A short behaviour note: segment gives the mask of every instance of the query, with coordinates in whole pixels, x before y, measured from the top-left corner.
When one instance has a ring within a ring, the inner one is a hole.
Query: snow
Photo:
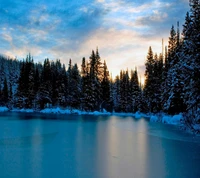
[[[10,111],[15,112],[20,112],[33,113],[35,111],[32,109],[19,109],[15,108]]]
[[[63,110],[57,107],[58,108],[47,108],[40,111],[42,113],[48,113],[61,114],[70,114],[71,113],[69,109],[65,110]]]
[[[158,117],[153,115],[153,116],[150,117],[150,121],[153,122],[158,122],[159,121]]]
[[[146,114],[138,112],[137,111],[134,115],[135,118],[138,119],[142,118],[143,117],[148,117]]]
[[[76,109],[69,109],[71,108],[62,109],[58,107],[54,108],[46,108],[38,112],[41,112],[39,113],[58,114],[70,114],[87,115],[109,115],[126,116],[132,116],[138,118],[140,118],[145,115],[142,114],[140,113],[132,114],[134,113],[118,113],[112,112],[114,113],[108,112],[104,109],[102,112],[96,111],[93,112],[83,111]],[[35,112],[34,109],[22,109],[14,108],[10,111],[15,112],[23,112],[30,113]],[[9,110],[7,107],[0,107],[0,112],[5,112]]]
[[[0,107],[0,112],[5,112],[9,110],[7,107]]]
[[[150,117],[150,121],[153,122],[160,122],[173,125],[182,125],[182,123],[183,117],[181,113],[180,114],[174,115],[173,116],[162,114],[157,115],[153,115]]]
[[[182,114],[177,114],[179,115],[170,116],[172,117],[166,116],[164,116],[162,120],[163,123],[166,123],[176,125],[180,125],[182,120],[183,120],[183,118]]]
[[[195,130],[200,130],[200,124],[194,124],[193,127]]]
[[[133,113],[120,113],[112,112],[114,113],[108,112],[104,109],[102,112],[96,111],[91,112],[78,110],[79,109],[69,109],[71,108],[62,109],[58,107],[54,108],[46,108],[38,112],[41,112],[39,113],[54,114],[69,114],[86,115],[108,115],[125,116],[132,116],[136,118],[137,119],[141,118],[142,117],[148,117],[144,114],[139,112]],[[15,112],[23,112],[30,113],[35,111],[32,109],[19,109],[15,108],[10,111]],[[2,109],[2,111],[7,111],[8,109],[7,110],[3,109],[5,110]]]
[[[91,112],[82,111],[77,109],[72,109],[68,108],[66,109],[62,109],[58,107],[54,108],[46,108],[40,111],[40,113],[45,113],[52,114],[50,113],[57,114],[68,114],[87,115],[107,115],[126,116],[132,116],[136,118],[136,119],[140,119],[142,117],[148,117],[147,115],[139,112],[134,113],[136,114],[130,113],[117,113],[113,112],[113,113],[108,112],[105,110],[102,112],[97,111]],[[183,118],[182,114],[180,114],[172,116],[164,114],[158,114],[156,115],[151,115],[150,117],[150,121],[153,122],[160,122],[168,124],[177,125],[181,125],[182,123]],[[35,111],[32,109],[15,109],[17,108],[10,110],[13,112],[22,112],[31,113]],[[7,107],[0,107],[0,112],[5,112],[9,110]]]
[[[47,113],[62,114],[71,114],[86,115],[111,115],[111,113],[104,110],[103,112],[96,111],[92,112],[80,111],[82,110],[74,109],[62,109],[58,107],[56,108],[47,108],[40,111],[42,113]]]

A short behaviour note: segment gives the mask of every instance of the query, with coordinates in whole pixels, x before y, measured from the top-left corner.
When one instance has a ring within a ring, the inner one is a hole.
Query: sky
[[[68,64],[70,57],[73,63],[78,63],[79,69],[83,56],[88,60],[92,51],[98,47],[101,59],[106,61],[109,70],[112,74],[113,78],[122,70],[130,69],[129,70],[137,68],[139,75],[143,76],[145,68],[144,66],[149,46],[152,46],[153,52],[161,53],[162,49],[162,37],[166,46],[172,24],[176,26],[178,20],[180,23],[180,27],[183,25],[186,13],[189,9],[188,0],[96,0],[33,0],[26,1],[24,0],[0,0],[0,54],[12,57],[16,57],[21,61],[30,52],[33,57],[35,62],[43,62],[46,57],[52,60],[60,59],[62,63]]]

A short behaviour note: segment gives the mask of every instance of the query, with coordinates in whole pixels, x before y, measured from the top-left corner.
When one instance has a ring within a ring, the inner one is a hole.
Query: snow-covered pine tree
[[[131,96],[131,112],[135,112],[134,113],[138,111],[140,106],[141,93],[141,89],[140,89],[138,77],[137,68],[135,68],[134,72],[132,69],[131,71],[130,86],[129,88]]]
[[[37,96],[36,100],[37,102],[38,105],[39,103],[39,108],[43,109],[44,108],[49,105],[52,104],[52,100],[51,98],[52,94],[52,90],[51,77],[52,79],[51,72],[51,67],[49,59],[48,58],[44,60],[43,68],[41,74],[41,82]]]
[[[27,104],[26,108],[33,108],[33,102],[35,97],[34,84],[35,80],[34,82],[35,71],[33,57],[32,58],[30,54],[29,53],[27,66],[28,80],[28,89],[27,100]]]
[[[70,106],[73,108],[78,108],[76,109],[80,108],[81,96],[81,79],[80,72],[79,72],[77,64],[74,64],[71,70],[71,78],[70,89],[71,89],[70,93],[71,99]]]
[[[59,59],[54,62],[53,60],[51,63],[51,77],[52,93],[52,97],[51,95],[52,101],[52,105],[55,106],[64,106],[65,104],[65,89],[67,86],[65,87],[65,83],[66,73],[65,66],[62,66],[62,65]]]
[[[81,71],[81,104],[80,108],[83,110],[84,109],[86,109],[86,100],[87,96],[85,95],[87,95],[86,91],[88,83],[89,77],[89,73],[85,58],[85,57],[82,58]]]
[[[90,111],[98,110],[100,109],[100,105],[102,101],[101,80],[102,82],[102,66],[101,59],[97,48],[96,53],[92,49],[92,53],[90,57],[90,60],[87,67],[88,67],[87,71],[89,71],[89,78],[87,78],[87,86],[85,95],[85,103],[87,106],[87,110],[92,110]]]
[[[103,78],[101,83],[102,99],[101,103],[100,104],[101,109],[100,107],[101,111],[103,108],[107,110],[112,111],[112,101],[111,96],[110,85],[109,72],[105,61],[104,60],[103,67]]]
[[[8,101],[9,97],[9,94],[7,80],[5,76],[3,90],[2,89],[3,103],[6,107],[7,106],[9,99]]]
[[[154,91],[153,108],[153,112],[160,112],[161,110],[161,101],[162,89],[161,91],[163,79],[162,76],[163,78],[163,55],[161,54],[160,53],[159,58],[156,53],[154,57],[155,60],[154,69],[154,83],[153,81],[154,87]]]
[[[112,96],[113,94],[113,99],[114,111],[119,112],[120,112],[121,109],[120,108],[121,95],[120,88],[120,79],[119,75],[117,75],[114,82],[113,87],[113,89],[112,94],[113,92]]]
[[[61,68],[59,70],[59,82],[57,83],[58,85],[58,96],[59,106],[65,107],[66,105],[66,99],[65,94],[67,90],[68,87],[67,82],[67,77],[65,65],[63,64]]]
[[[146,80],[145,78],[144,92],[144,96],[146,101],[147,109],[148,112],[153,112],[153,108],[154,102],[153,104],[154,98],[154,88],[155,80],[154,71],[155,61],[153,53],[151,46],[150,46],[148,51],[147,60],[145,64],[146,68],[145,73]]]
[[[92,110],[94,106],[93,105],[92,106],[93,102],[90,102],[94,100],[93,98],[93,94],[91,88],[92,87],[91,83],[90,70],[90,65],[88,61],[86,64],[85,76],[82,76],[82,107],[81,107],[83,110],[90,111]]]
[[[20,72],[20,68],[21,62],[15,59],[14,59],[0,55],[0,85],[1,91],[3,88],[5,76],[7,80],[8,89],[10,92],[10,85],[12,85],[12,90],[13,94],[11,95],[15,95],[16,94],[16,90],[18,85],[18,80]],[[9,100],[7,104],[10,107],[12,107],[12,105],[14,97],[11,97],[9,93]],[[2,99],[1,95],[0,97],[0,101]],[[0,104],[2,105],[1,101]]]
[[[126,71],[121,71],[120,74],[120,111],[125,112],[129,112],[130,110],[131,109],[129,104],[130,100],[129,84],[129,75],[128,70]]]
[[[184,23],[183,34],[183,43],[182,47],[183,49],[181,54],[182,58],[182,65],[182,70],[185,72],[185,76],[183,81],[184,85],[184,91],[185,93],[184,100],[186,104],[187,108],[187,112],[189,115],[189,119],[193,122],[200,122],[200,68],[200,16],[200,1],[198,0],[190,0],[190,12],[186,14],[185,25]]]
[[[181,48],[182,42],[180,41],[179,26],[177,28],[177,33],[175,32],[174,27],[173,25],[170,31],[170,33],[168,49],[167,61],[169,65],[165,64],[167,65],[164,66],[168,68],[163,71],[168,73],[167,74],[164,79],[163,83],[165,83],[161,86],[164,86],[163,91],[162,97],[163,109],[164,111],[169,113],[170,114],[174,114],[179,113],[185,111],[185,105],[184,107],[183,97],[184,93],[183,92],[183,88],[181,80],[181,70],[179,66],[181,60],[179,55],[181,51]]]

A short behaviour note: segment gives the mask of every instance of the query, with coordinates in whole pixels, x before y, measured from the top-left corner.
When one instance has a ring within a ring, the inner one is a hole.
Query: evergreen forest
[[[139,82],[137,68],[130,70],[120,70],[120,75],[113,79],[111,77],[107,66],[106,61],[102,61],[98,48],[92,51],[88,60],[84,56],[80,67],[70,59],[67,67],[58,60],[53,61],[47,58],[43,63],[35,63],[33,58],[30,53],[23,61],[0,55],[0,106],[6,106],[11,109],[14,108],[30,108],[38,110],[48,107],[74,108],[86,111],[92,111],[129,112],[159,113],[162,112],[169,114],[173,114],[184,113],[185,119],[190,123],[196,123],[200,122],[200,4],[199,0],[190,0],[190,11],[186,13],[184,24],[181,33],[178,22],[176,27],[172,26],[170,30],[168,44],[161,54],[154,53],[151,45],[148,49],[145,66],[145,83],[143,87]]]

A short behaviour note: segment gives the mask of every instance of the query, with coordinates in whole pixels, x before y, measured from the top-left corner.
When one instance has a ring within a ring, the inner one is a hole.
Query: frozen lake
[[[200,178],[200,138],[183,132],[179,130],[175,127],[158,123],[150,123],[146,118],[136,119],[131,117],[111,116],[91,116],[40,114],[26,113],[0,113],[0,177],[3,178]]]

